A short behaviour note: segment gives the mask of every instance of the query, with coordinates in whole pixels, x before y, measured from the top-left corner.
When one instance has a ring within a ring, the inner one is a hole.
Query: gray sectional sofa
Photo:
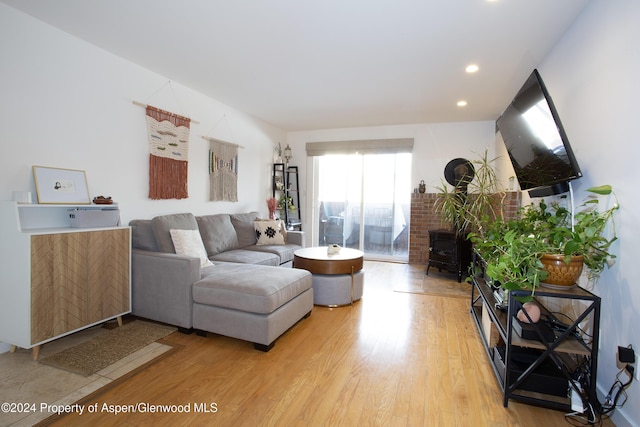
[[[311,274],[305,270],[291,268],[294,250],[304,247],[304,233],[292,231],[286,232],[286,244],[258,245],[253,221],[260,215],[256,212],[241,214],[221,214],[198,216],[186,213],[159,216],[149,220],[132,220],[129,224],[132,230],[132,313],[137,316],[177,326],[183,332],[197,331],[201,333],[211,332],[252,342],[257,349],[269,351],[276,339],[301,319],[309,316],[313,307],[313,294]],[[206,261],[194,256],[177,255],[170,230],[198,230],[208,258],[212,265],[202,266]]]

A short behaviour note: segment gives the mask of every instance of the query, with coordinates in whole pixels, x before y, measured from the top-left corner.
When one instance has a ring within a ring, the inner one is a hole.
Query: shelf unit
[[[290,203],[295,209],[287,209],[287,203],[282,203],[278,210],[279,217],[284,220],[288,230],[301,230],[300,194],[299,190],[298,167],[289,165],[284,163],[275,163],[273,166],[272,183],[272,194],[279,202],[283,200],[290,199]]]
[[[588,367],[588,387],[584,392],[583,403],[597,404],[596,388],[597,358],[599,335],[600,308],[601,302],[599,297],[578,286],[562,290],[542,287],[537,288],[535,292],[535,301],[541,308],[543,316],[565,324],[564,330],[555,332],[553,341],[525,339],[519,336],[514,327],[516,322],[515,317],[519,308],[518,298],[529,296],[531,291],[517,290],[508,292],[508,300],[507,309],[503,309],[496,298],[492,287],[487,284],[482,275],[475,275],[472,281],[471,310],[493,370],[503,393],[503,403],[506,408],[510,399],[525,403],[570,412],[572,407],[571,394],[582,395],[573,379],[573,375],[578,365],[582,364]],[[551,379],[558,378],[562,381],[566,380],[567,392],[565,396],[534,390],[524,384],[540,384],[544,389],[543,377],[537,376],[544,363],[555,365],[556,371]],[[557,299],[566,302],[573,300],[581,301],[581,311],[570,324],[547,310],[543,301],[552,302]],[[524,349],[534,349],[538,352],[521,372],[516,370],[515,354]],[[590,322],[591,337],[588,343],[583,333],[579,333],[580,325],[585,320]],[[535,333],[542,338],[544,330],[534,322],[533,327]],[[474,253],[474,263],[480,263]]]
[[[130,260],[131,237],[129,226],[77,228],[71,226],[70,212],[77,209],[90,210],[104,210],[104,205],[55,205],[21,204],[11,201],[1,201],[0,206],[0,229],[3,237],[0,241],[0,268],[3,272],[3,287],[0,300],[0,341],[10,343],[12,347],[33,348],[33,358],[37,358],[40,345],[58,338],[114,318],[120,320],[121,316],[131,311]]]

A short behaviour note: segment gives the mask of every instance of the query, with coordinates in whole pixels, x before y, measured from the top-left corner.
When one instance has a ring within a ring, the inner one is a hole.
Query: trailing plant
[[[565,258],[565,263],[569,264],[572,255],[583,255],[584,263],[588,270],[589,281],[596,281],[606,266],[612,266],[616,256],[610,252],[611,245],[617,239],[613,215],[619,208],[617,201],[608,209],[600,210],[598,195],[613,195],[610,184],[597,187],[591,187],[585,191],[592,193],[582,205],[580,210],[572,217],[571,212],[558,202],[553,202],[548,205],[543,200],[536,205],[531,205],[523,209],[520,221],[527,232],[533,234],[547,245],[545,253],[552,254],[563,254]],[[612,232],[607,234],[609,224]]]
[[[613,218],[614,212],[620,208],[616,201],[611,208],[600,211],[597,195],[606,195],[613,194],[611,187],[606,185],[587,189],[592,195],[581,205],[581,209],[572,219],[571,212],[557,202],[553,202],[548,205],[542,200],[536,205],[532,204],[521,209],[518,218],[505,222],[499,218],[492,222],[485,218],[484,233],[473,232],[468,235],[476,251],[486,263],[486,275],[507,289],[531,289],[532,293],[545,278],[547,274],[539,258],[544,254],[564,254],[566,264],[570,264],[571,255],[582,255],[587,268],[589,280],[595,283],[606,265],[612,265],[615,257],[610,251],[611,244],[617,239]],[[607,237],[607,226],[612,225],[611,237]]]
[[[509,290],[529,289],[533,292],[545,278],[547,274],[539,258],[540,251],[547,247],[545,243],[537,239],[532,235],[525,232],[522,228],[522,224],[516,219],[505,222],[499,218],[486,224],[485,232],[481,235],[475,232],[469,233],[469,239],[474,243],[474,248],[485,263],[485,273],[495,287],[499,286]]]
[[[291,197],[287,197],[283,195],[281,195],[279,200],[278,207],[279,210],[286,209],[290,211],[290,212],[294,212],[296,208],[296,207],[293,202],[293,198]]]

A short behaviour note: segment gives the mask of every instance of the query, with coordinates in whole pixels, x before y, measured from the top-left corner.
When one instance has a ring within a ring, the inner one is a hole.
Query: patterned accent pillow
[[[199,230],[188,230],[170,229],[170,232],[173,244],[177,255],[189,256],[199,258],[201,263],[201,268],[213,265],[213,264],[208,258]]]
[[[254,222],[254,227],[256,234],[257,241],[256,245],[285,245],[285,237],[283,233],[284,228],[282,220],[258,220]]]

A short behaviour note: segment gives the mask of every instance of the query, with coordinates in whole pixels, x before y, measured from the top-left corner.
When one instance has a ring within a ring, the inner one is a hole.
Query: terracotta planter
[[[570,287],[575,285],[583,269],[583,256],[572,256],[570,264],[565,263],[563,254],[545,254],[541,257],[541,261],[548,274],[546,279],[544,281],[545,284],[556,286],[565,286]]]

